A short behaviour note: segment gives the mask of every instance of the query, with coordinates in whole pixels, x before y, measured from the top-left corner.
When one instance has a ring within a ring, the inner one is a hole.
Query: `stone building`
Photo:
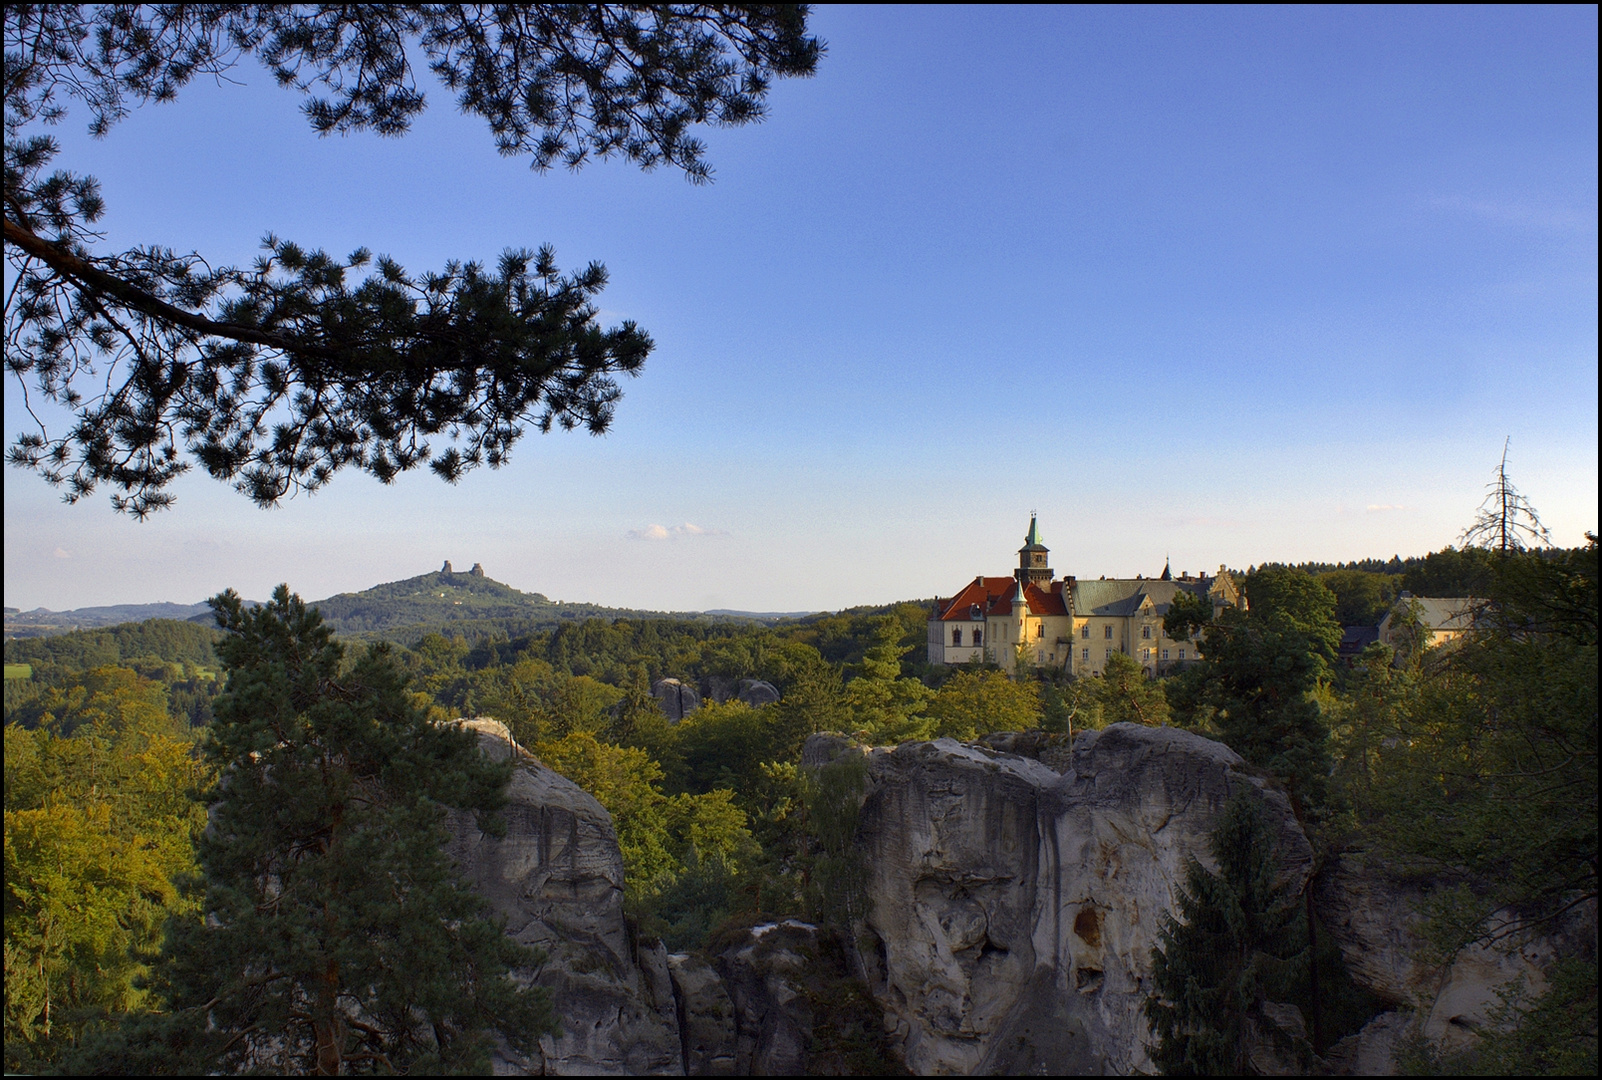
[[[1432,647],[1444,645],[1454,641],[1473,628],[1475,617],[1485,601],[1472,597],[1440,598],[1415,597],[1403,590],[1396,604],[1383,618],[1376,630],[1376,639],[1385,644],[1395,646],[1399,643],[1403,632],[1402,626],[1409,615],[1415,618],[1428,633],[1427,646]]]
[[[1166,565],[1158,578],[1079,580],[1071,574],[1057,580],[1048,563],[1049,550],[1041,542],[1033,515],[1016,570],[1009,577],[976,577],[949,599],[936,599],[936,615],[929,621],[928,662],[959,665],[977,659],[1012,668],[1020,651],[1033,666],[1060,669],[1076,675],[1100,674],[1114,651],[1132,657],[1153,676],[1198,658],[1195,638],[1175,641],[1164,635],[1161,619],[1180,590],[1210,599],[1216,614],[1223,606],[1243,604],[1239,588],[1223,566],[1216,576],[1182,574],[1176,579]]]

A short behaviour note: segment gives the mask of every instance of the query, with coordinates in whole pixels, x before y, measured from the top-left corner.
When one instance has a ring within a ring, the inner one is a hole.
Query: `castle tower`
[[[1015,575],[1021,585],[1031,583],[1043,588],[1047,587],[1054,575],[1048,565],[1049,549],[1039,542],[1036,518],[1032,513],[1029,530],[1025,540],[1025,546],[1019,550],[1020,562]]]

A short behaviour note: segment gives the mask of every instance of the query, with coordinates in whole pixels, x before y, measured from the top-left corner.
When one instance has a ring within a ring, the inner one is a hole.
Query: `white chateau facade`
[[[1033,666],[1056,668],[1077,675],[1099,675],[1115,651],[1135,659],[1152,677],[1198,658],[1195,638],[1174,641],[1163,634],[1163,615],[1181,590],[1210,600],[1215,614],[1224,606],[1244,603],[1238,587],[1224,566],[1216,576],[1181,574],[1176,580],[1166,566],[1159,578],[1077,580],[1072,574],[1056,580],[1047,563],[1048,549],[1040,543],[1033,515],[1017,569],[1010,577],[977,577],[949,599],[937,599],[935,616],[929,621],[928,662],[959,665],[977,659],[1011,669],[1020,651]]]

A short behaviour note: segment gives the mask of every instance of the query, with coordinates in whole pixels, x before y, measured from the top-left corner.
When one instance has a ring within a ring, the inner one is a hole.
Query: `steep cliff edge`
[[[540,970],[516,973],[549,989],[563,1034],[541,1039],[541,1060],[529,1061],[503,1048],[496,1058],[497,1074],[678,1074],[684,1071],[676,1008],[666,952],[660,948],[634,948],[623,913],[623,865],[610,815],[593,797],[517,748],[503,725],[483,718],[463,724],[479,733],[481,751],[500,761],[513,754],[520,760],[507,791],[505,838],[496,839],[481,832],[468,812],[452,812],[446,821],[452,835],[447,848],[464,876],[506,921],[506,932],[521,943],[543,949],[549,958]]]
[[[869,787],[859,824],[871,903],[863,961],[914,1073],[1149,1072],[1144,1005],[1161,914],[1172,910],[1188,855],[1206,859],[1208,832],[1232,791],[1260,789],[1279,840],[1282,872],[1299,886],[1311,870],[1311,850],[1284,797],[1247,773],[1243,760],[1228,748],[1182,730],[1121,724],[1079,736],[1063,774],[1033,759],[942,740],[869,753]]]

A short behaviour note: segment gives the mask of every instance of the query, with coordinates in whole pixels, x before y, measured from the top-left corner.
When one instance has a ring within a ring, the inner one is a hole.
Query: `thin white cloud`
[[[1368,504],[1366,507],[1366,513],[1380,513],[1398,511],[1404,511],[1408,509],[1406,506],[1395,504]]]
[[[1471,217],[1497,224],[1507,226],[1559,231],[1591,230],[1595,228],[1593,217],[1573,208],[1525,201],[1490,199],[1459,196],[1441,196],[1428,200],[1430,207],[1437,211]]]
[[[59,546],[54,549],[53,557],[57,559],[68,559],[72,558],[72,554],[68,551]]]
[[[686,522],[680,525],[666,527],[659,524],[652,524],[642,529],[631,530],[625,534],[627,539],[633,540],[654,541],[674,540],[682,537],[699,536],[727,535],[725,530],[709,529]]]

